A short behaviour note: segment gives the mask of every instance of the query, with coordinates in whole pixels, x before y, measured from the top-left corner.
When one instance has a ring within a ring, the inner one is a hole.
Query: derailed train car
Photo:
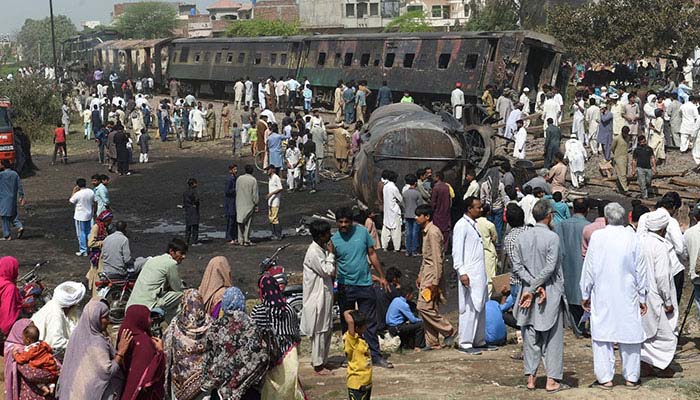
[[[138,79],[151,76],[157,86],[161,86],[167,79],[169,60],[168,45],[172,39],[152,39],[150,40],[116,40],[106,41],[95,46],[93,52],[93,65],[102,67],[106,77],[115,70],[122,79]]]
[[[449,95],[457,81],[461,82],[469,101],[474,104],[487,84],[512,87],[518,89],[556,83],[563,48],[560,43],[548,35],[527,31],[498,32],[402,33],[354,34],[256,38],[188,39],[174,40],[170,47],[170,64],[169,76],[191,86],[195,91],[203,90],[221,94],[229,91],[235,81],[248,76],[254,81],[271,76],[294,76],[298,80],[307,77],[314,89],[316,100],[328,104],[332,103],[333,92],[339,80],[366,80],[370,89],[376,91],[385,79],[397,96],[407,90],[419,103],[449,102]]]

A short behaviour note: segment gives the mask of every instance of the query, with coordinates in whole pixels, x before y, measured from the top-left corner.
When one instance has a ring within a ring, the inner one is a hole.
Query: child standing
[[[347,378],[348,396],[349,400],[369,400],[371,397],[372,381],[372,363],[369,348],[367,343],[362,337],[366,327],[366,318],[364,314],[358,310],[346,310],[343,315],[348,327],[346,332],[343,336],[344,352],[347,358]]]
[[[315,152],[311,150],[311,146],[305,146],[305,177],[307,185],[311,188],[310,192],[311,194],[316,193],[316,179],[317,167],[316,156]]]
[[[183,194],[183,207],[185,211],[186,241],[188,245],[198,245],[198,240],[200,213],[200,202],[197,189],[198,183],[196,179],[190,178],[187,182],[188,187]]]
[[[66,132],[64,126],[59,122],[56,126],[54,133],[54,138],[53,140],[55,145],[53,154],[52,165],[54,165],[56,161],[56,157],[60,150],[62,154],[62,162],[67,165]]]
[[[296,181],[300,174],[300,170],[301,152],[297,146],[295,140],[291,139],[288,143],[286,152],[285,153],[285,160],[288,171],[287,176],[288,191],[291,192],[296,189]]]
[[[142,129],[139,136],[137,140],[140,150],[140,156],[139,163],[148,163],[148,159],[149,145],[150,138],[145,129]]]
[[[45,342],[39,340],[39,331],[37,327],[33,325],[29,325],[23,331],[23,343],[25,346],[22,351],[16,350],[13,353],[13,357],[16,362],[21,365],[28,364],[33,368],[49,372],[52,377],[51,383],[47,385],[45,384],[38,384],[37,387],[42,391],[44,396],[54,393],[55,385],[59,375],[59,367],[52,353],[52,348]]]

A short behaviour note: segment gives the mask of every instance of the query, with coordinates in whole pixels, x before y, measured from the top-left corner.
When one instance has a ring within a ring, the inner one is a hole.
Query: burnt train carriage
[[[403,33],[316,36],[304,39],[304,51],[298,75],[308,76],[313,86],[323,88],[334,88],[339,80],[366,80],[370,89],[377,89],[385,79],[396,96],[407,90],[418,102],[427,104],[433,101],[447,102],[456,82],[462,82],[462,89],[473,104],[488,83],[520,89],[525,86],[534,87],[544,84],[554,84],[563,48],[555,39],[546,35],[525,31],[508,32],[469,32],[409,34]],[[320,96],[330,102],[332,90],[321,90]]]
[[[171,39],[153,39],[151,40],[118,40],[108,41],[95,46],[93,53],[93,62],[95,66],[101,66],[107,76],[115,70],[121,79],[139,79],[145,77],[152,77],[157,87],[162,85],[167,78],[167,72],[169,56],[168,47]]]
[[[67,39],[62,43],[61,60],[64,67],[71,72],[80,73],[86,73],[93,70],[95,66],[93,56],[93,49],[98,45],[105,42],[117,39],[120,35],[114,30],[106,29],[88,33],[81,34]]]
[[[296,76],[302,45],[302,37],[281,38],[275,37],[257,38],[199,39],[178,39],[173,41],[170,47],[170,56],[169,77],[177,79],[189,87],[197,96],[201,93],[211,93],[220,99],[226,91],[231,92],[234,82],[238,79],[249,77],[254,81],[273,76],[277,79],[281,76]]]

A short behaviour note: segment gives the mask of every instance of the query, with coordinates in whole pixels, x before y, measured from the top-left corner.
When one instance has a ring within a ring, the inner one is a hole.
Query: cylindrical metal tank
[[[391,170],[399,173],[399,184],[403,183],[403,177],[423,167],[429,167],[436,171],[444,171],[445,180],[457,190],[461,188],[464,171],[471,166],[480,172],[489,160],[492,152],[489,128],[481,127],[464,127],[448,113],[434,114],[415,104],[394,104],[379,108],[371,116],[366,126],[364,142],[354,162],[354,187],[359,200],[368,207],[376,207],[377,185],[383,170]]]

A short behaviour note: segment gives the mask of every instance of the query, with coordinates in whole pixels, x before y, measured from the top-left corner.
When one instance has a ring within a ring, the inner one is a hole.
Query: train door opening
[[[525,74],[523,78],[523,87],[527,87],[535,90],[541,83],[542,74],[545,70],[549,69],[554,58],[554,53],[546,49],[534,47],[530,47],[527,62]]]

